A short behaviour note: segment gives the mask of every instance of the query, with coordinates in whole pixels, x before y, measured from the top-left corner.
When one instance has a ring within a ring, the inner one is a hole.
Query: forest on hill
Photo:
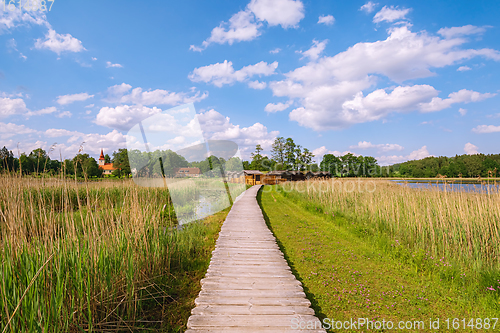
[[[394,177],[434,178],[440,175],[450,178],[463,177],[469,178],[484,177],[482,178],[500,176],[500,154],[491,154],[487,155],[483,154],[465,155],[466,154],[452,157],[441,156],[437,157],[429,157],[418,160],[414,160],[392,165],[390,172]]]

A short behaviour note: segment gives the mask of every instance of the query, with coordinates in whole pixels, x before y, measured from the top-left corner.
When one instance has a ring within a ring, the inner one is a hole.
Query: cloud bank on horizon
[[[327,153],[339,155],[349,153],[375,156],[381,165],[440,155],[499,153],[494,143],[500,134],[497,78],[500,71],[500,46],[495,17],[500,9],[485,11],[467,2],[452,2],[464,11],[470,11],[470,16],[442,19],[443,12],[429,18],[432,4],[417,3],[411,8],[388,2],[364,1],[332,5],[328,3],[305,3],[300,0],[249,0],[235,2],[225,8],[213,8],[200,1],[200,9],[191,14],[189,26],[180,24],[185,18],[159,21],[153,9],[169,7],[173,14],[186,12],[187,4],[168,5],[152,4],[140,9],[124,5],[122,15],[140,15],[134,11],[147,11],[151,17],[129,24],[96,18],[93,28],[88,28],[73,10],[80,7],[74,4],[55,5],[51,12],[0,11],[0,45],[4,45],[0,70],[0,147],[5,146],[17,154],[41,147],[46,149],[57,143],[53,158],[70,158],[83,146],[85,152],[97,157],[102,147],[109,154],[126,145],[127,131],[140,121],[173,107],[195,102],[200,125],[208,139],[232,140],[238,143],[243,157],[248,160],[257,143],[268,153],[276,136],[293,137],[296,142],[312,150],[318,162]],[[99,32],[113,25],[112,35],[104,36]],[[101,10],[112,12],[112,4],[107,4]],[[154,22],[156,29],[148,29],[147,22]],[[478,12],[485,19],[477,22]]]

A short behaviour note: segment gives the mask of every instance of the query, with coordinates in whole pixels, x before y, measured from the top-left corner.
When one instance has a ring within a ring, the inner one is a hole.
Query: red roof
[[[104,170],[110,170],[112,171],[117,169],[115,167],[114,169],[113,163],[106,163],[103,165],[101,165],[98,167]]]
[[[99,160],[101,160],[105,159],[103,152],[103,149],[101,149],[101,152]]]

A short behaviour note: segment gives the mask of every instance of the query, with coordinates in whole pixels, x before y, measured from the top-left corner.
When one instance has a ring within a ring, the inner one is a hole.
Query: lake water
[[[464,181],[461,183],[457,181],[444,183],[441,181],[430,181],[408,180],[390,180],[399,185],[406,186],[412,188],[422,189],[437,188],[444,191],[456,191],[477,192],[481,193],[496,192],[500,190],[500,184],[498,181],[495,187],[494,182],[490,182],[490,184],[482,184],[478,182]]]

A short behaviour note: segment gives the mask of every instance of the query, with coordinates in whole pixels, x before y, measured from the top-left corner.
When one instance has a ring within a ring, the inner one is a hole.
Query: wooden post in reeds
[[[171,216],[170,213],[170,192],[169,192],[164,171],[164,167],[162,159],[162,157],[159,157],[160,167],[164,186],[167,191],[168,196],[167,197],[167,206],[169,218],[169,221],[172,222]]]

